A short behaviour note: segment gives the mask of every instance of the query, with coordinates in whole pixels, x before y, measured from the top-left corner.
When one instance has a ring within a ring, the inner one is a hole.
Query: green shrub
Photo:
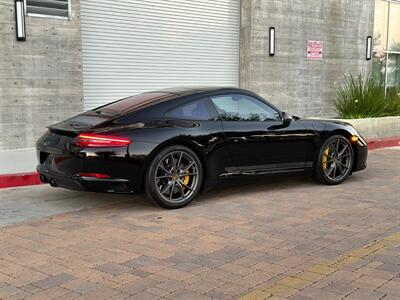
[[[345,75],[344,82],[336,88],[336,93],[333,102],[334,109],[340,118],[354,118],[352,119],[363,118],[380,117],[387,114],[387,105],[384,88],[376,81],[369,76],[364,80],[361,74],[355,77],[351,75]]]
[[[400,116],[400,89],[395,89],[390,91],[389,91],[387,95],[387,115],[392,116]]]

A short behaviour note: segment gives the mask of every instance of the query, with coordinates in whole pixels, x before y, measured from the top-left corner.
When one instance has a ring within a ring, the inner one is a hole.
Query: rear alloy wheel
[[[344,136],[338,135],[334,135],[326,140],[321,148],[315,168],[316,178],[322,183],[333,185],[343,182],[350,174],[353,166],[354,158],[354,154],[353,149],[349,141]]]
[[[162,206],[169,208],[180,208],[191,202],[198,193],[201,186],[203,176],[202,166],[196,154],[188,148],[183,146],[172,146],[163,150],[152,160],[146,176],[146,193],[147,197],[155,201]]]

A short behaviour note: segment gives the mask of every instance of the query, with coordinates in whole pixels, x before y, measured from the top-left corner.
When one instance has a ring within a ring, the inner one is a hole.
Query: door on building
[[[234,0],[215,1],[205,0],[174,0],[170,1],[156,0],[111,1],[107,0],[81,0],[81,19],[84,99],[84,108],[90,109],[127,96],[161,88],[190,85],[208,85],[237,86],[239,82],[239,42],[240,20],[240,1]]]
[[[210,97],[221,116],[223,123],[223,127],[229,152],[238,170],[242,172],[250,172],[271,173],[281,171],[305,170],[306,164],[306,159],[307,155],[313,148],[313,134],[305,131],[307,130],[298,122],[292,122],[288,124],[284,124],[280,113],[274,108],[263,101],[254,97],[247,95],[236,93]]]

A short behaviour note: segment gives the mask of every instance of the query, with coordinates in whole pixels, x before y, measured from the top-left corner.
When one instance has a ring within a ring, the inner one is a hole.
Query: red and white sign
[[[309,40],[307,44],[307,60],[322,60],[323,56],[323,41],[315,41]]]

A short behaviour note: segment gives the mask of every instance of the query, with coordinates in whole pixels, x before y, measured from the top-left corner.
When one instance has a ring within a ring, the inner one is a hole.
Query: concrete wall
[[[72,16],[70,21],[26,16],[26,33],[27,37],[25,42],[17,42],[15,36],[15,23],[14,0],[0,0],[0,150],[33,147],[37,138],[47,129],[44,127],[83,111],[80,21],[79,16],[79,0],[72,0]]]
[[[367,139],[385,138],[392,137],[400,137],[400,116],[394,116],[390,117],[373,118],[355,119],[342,119],[342,121],[352,124],[363,137]]]
[[[366,37],[373,34],[374,0],[294,0],[290,1],[282,0],[242,0],[241,49],[241,87],[252,90],[259,93],[287,112],[301,116],[310,116],[333,115],[329,102],[332,97],[335,82],[340,83],[344,73],[370,72],[371,62],[365,60]],[[324,57],[322,61],[306,61],[307,40],[319,40],[324,42]],[[276,53],[275,57],[269,57],[268,46],[269,27],[276,27]]]

